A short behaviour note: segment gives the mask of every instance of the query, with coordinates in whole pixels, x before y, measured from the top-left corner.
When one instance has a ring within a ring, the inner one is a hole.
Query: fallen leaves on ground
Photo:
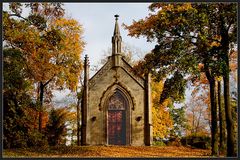
[[[37,148],[17,149],[9,149],[3,150],[3,158],[16,157],[71,157],[209,157],[211,154],[210,150],[198,149],[194,149],[187,147],[179,146],[181,147],[171,146],[166,146],[162,147],[158,146],[70,146],[60,146],[56,147]]]

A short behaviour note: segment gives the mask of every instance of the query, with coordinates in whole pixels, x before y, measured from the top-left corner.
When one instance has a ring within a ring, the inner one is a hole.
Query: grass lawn
[[[162,146],[110,146],[80,146],[68,147],[58,146],[60,147],[38,148],[16,149],[9,149],[3,150],[3,158],[20,157],[75,157],[129,157],[209,157],[211,152],[210,150],[198,149],[194,149],[186,147],[166,146],[162,147]]]

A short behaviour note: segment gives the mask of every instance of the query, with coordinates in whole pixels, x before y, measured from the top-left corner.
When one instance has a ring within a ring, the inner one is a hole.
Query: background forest
[[[151,13],[144,18],[133,22],[129,25],[123,24],[125,30],[129,31],[129,36],[138,38],[145,37],[148,42],[158,42],[150,53],[141,53],[145,56],[141,60],[133,58],[140,52],[125,42],[122,49],[126,59],[134,68],[135,74],[142,76],[146,73],[151,73],[153,130],[154,146],[185,146],[206,149],[211,149],[211,156],[237,156],[237,91],[236,87],[237,81],[237,3],[154,3],[149,6]],[[53,146],[80,145],[80,109],[82,94],[82,78],[83,63],[81,59],[86,42],[83,37],[83,26],[76,20],[65,15],[64,5],[60,3],[15,3],[9,3],[9,10],[3,11],[3,116],[3,149],[16,148],[43,147]],[[58,90],[63,91],[67,89],[71,91],[64,104],[58,104],[52,101],[54,91]],[[111,49],[106,49],[104,56],[99,62],[99,66],[92,67],[94,72],[106,62],[106,57],[111,54]],[[22,14],[24,9],[29,9],[30,13],[26,16]],[[191,93],[186,100],[186,90]]]

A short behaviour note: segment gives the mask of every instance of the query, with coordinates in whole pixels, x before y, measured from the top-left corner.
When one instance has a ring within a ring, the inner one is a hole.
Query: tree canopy
[[[83,33],[83,28],[75,19],[64,17],[65,13],[62,3],[22,3],[14,2],[9,4],[9,9],[3,12],[3,21],[4,75],[4,125],[4,133],[5,139],[4,147],[16,147],[23,146],[44,145],[47,141],[43,134],[49,119],[45,103],[51,102],[52,91],[58,89],[63,89],[67,88],[74,91],[78,83],[82,69],[81,55],[83,51],[85,44],[82,37]],[[18,144],[14,144],[10,139],[15,136],[19,139]],[[23,10],[30,9],[28,13],[23,15]],[[23,145],[23,136],[26,140]],[[15,113],[14,117],[11,113]],[[38,127],[39,131],[36,130]]]
[[[157,41],[157,44],[150,54],[146,55],[143,61],[139,63],[140,68],[145,68],[145,71],[151,72],[160,80],[167,75],[174,75],[176,71],[186,78],[189,74],[193,76],[192,80],[195,80],[200,74],[200,72],[204,72],[209,82],[210,86],[211,109],[212,119],[216,119],[217,115],[216,108],[215,91],[215,78],[218,76],[223,76],[224,81],[225,107],[228,132],[228,155],[231,156],[235,155],[233,147],[234,147],[233,132],[233,126],[229,96],[229,54],[236,49],[237,13],[237,7],[236,3],[154,3],[149,6],[151,13],[146,18],[135,21],[129,26],[125,25],[125,28],[129,31],[129,35],[136,37],[145,36],[149,42],[153,41]],[[212,151],[213,155],[217,154],[217,121],[212,121]],[[203,65],[199,70],[198,65]]]

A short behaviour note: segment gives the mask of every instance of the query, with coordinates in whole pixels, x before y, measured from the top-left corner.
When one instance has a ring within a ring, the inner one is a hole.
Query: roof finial
[[[117,22],[119,15],[117,14],[113,16],[116,17],[115,19]]]
[[[116,21],[115,24],[114,35],[119,35],[120,37],[120,33],[118,24],[117,20],[118,20],[119,15],[115,14],[117,15],[114,15]]]

